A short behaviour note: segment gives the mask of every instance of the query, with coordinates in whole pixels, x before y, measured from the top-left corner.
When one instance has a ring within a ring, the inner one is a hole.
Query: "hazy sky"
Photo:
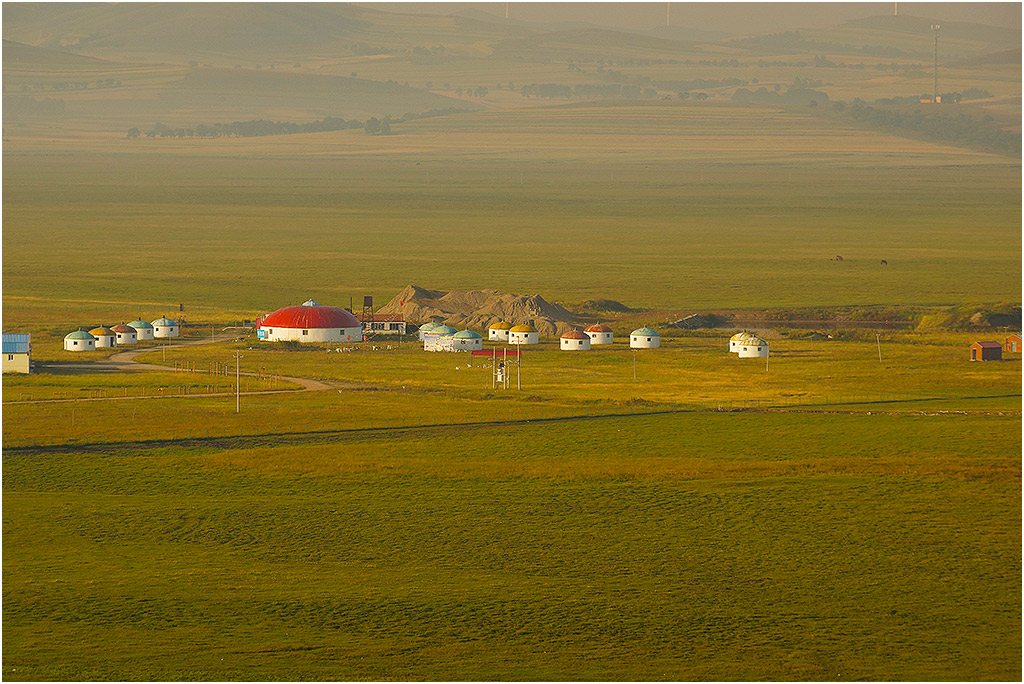
[[[697,29],[735,33],[778,31],[808,26],[834,24],[857,18],[894,13],[894,2],[851,3],[811,2],[807,3],[709,2],[671,3],[671,24]],[[508,2],[510,18],[531,22],[549,22],[582,21],[611,27],[645,29],[664,25],[666,20],[666,3],[634,2],[582,3],[562,2]],[[968,21],[1001,26],[1021,26],[1021,2],[975,3],[899,2],[899,13],[950,21]],[[393,3],[357,3],[387,11],[401,12],[454,14],[469,8],[485,12],[499,18],[504,18],[506,3],[470,3],[397,2]]]

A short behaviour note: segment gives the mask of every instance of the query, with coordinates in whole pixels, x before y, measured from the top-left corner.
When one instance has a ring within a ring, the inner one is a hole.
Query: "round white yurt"
[[[64,349],[68,351],[80,352],[81,351],[92,351],[96,349],[96,338],[89,333],[83,330],[80,330],[72,332],[65,336],[64,341]]]
[[[115,333],[117,345],[127,345],[136,344],[138,340],[138,334],[137,330],[128,325],[122,323],[112,327],[111,330]]]
[[[591,349],[591,336],[585,332],[575,331],[564,333],[560,338],[560,349],[564,351],[586,351]]]
[[[154,340],[154,331],[153,326],[149,323],[141,320],[137,320],[126,324],[137,331],[137,341]]]
[[[630,348],[656,348],[660,346],[660,337],[658,332],[647,327],[643,327],[630,332]]]
[[[178,337],[180,333],[180,329],[178,323],[165,317],[162,317],[152,322],[153,328],[153,333],[155,338],[169,338]]]
[[[737,340],[735,335],[730,341],[730,347],[732,352],[732,342],[736,341],[735,353],[737,353],[739,358],[763,358],[769,356],[769,350],[768,343],[764,340],[750,333],[743,333],[743,336]]]
[[[611,328],[602,324],[595,324],[585,328],[584,331],[590,338],[592,344],[609,344],[613,343],[613,332]]]
[[[424,335],[427,334],[432,333],[435,328],[440,324],[432,321],[429,321],[419,326],[418,331],[418,336],[420,341],[424,341]]]
[[[112,329],[101,326],[88,331],[95,338],[96,342],[95,344],[96,348],[104,348],[115,347],[117,335]]]
[[[309,343],[336,342],[361,342],[363,338],[362,326],[354,314],[343,308],[310,304],[281,308],[264,317],[257,330],[257,339],[263,341],[295,341]]]
[[[455,351],[468,351],[481,350],[483,347],[483,340],[482,336],[474,331],[466,329],[455,333],[453,337],[454,342],[453,347]]]
[[[508,344],[520,345],[539,344],[539,334],[532,325],[525,324],[512,327],[509,329]]]
[[[493,341],[508,342],[509,331],[512,326],[508,323],[504,321],[498,321],[488,326],[488,340]]]

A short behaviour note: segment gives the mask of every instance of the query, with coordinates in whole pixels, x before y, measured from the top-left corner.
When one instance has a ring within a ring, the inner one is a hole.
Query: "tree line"
[[[364,121],[354,119],[348,120],[341,117],[327,117],[316,121],[301,123],[260,119],[226,123],[202,124],[186,127],[171,127],[159,122],[145,129],[133,127],[128,130],[126,137],[131,140],[144,136],[150,138],[180,138],[254,137],[322,132],[362,128],[367,135],[392,135],[391,124],[420,119],[453,114],[472,110],[451,107],[442,109],[437,108],[418,113],[406,113],[397,119],[387,115],[382,118],[372,117]]]

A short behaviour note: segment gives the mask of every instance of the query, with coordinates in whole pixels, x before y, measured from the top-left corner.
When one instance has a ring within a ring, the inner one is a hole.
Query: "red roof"
[[[326,306],[307,306],[302,305],[282,308],[268,315],[262,320],[260,327],[269,328],[276,327],[298,329],[340,328],[360,328],[361,324],[352,313],[343,308]]]
[[[999,348],[1001,349],[1003,345],[997,342],[991,341],[979,341],[970,346],[977,346],[985,348]]]
[[[613,332],[611,328],[607,326],[600,324],[595,324],[585,328],[585,332],[590,333],[608,333]]]
[[[585,333],[573,330],[566,333],[561,336],[561,340],[562,339],[590,340],[589,335],[585,334]]]
[[[130,333],[128,334],[137,332],[137,330],[122,323],[112,327],[111,330],[117,333],[123,333],[121,334]]]

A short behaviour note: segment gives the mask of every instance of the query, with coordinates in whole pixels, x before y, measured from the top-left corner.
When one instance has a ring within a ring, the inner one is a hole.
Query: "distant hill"
[[[909,15],[881,15],[846,22],[841,26],[852,28],[862,28],[898,31],[907,33],[932,35],[932,25],[941,25],[940,36],[948,39],[1009,46],[1021,44],[1022,35],[1021,26],[996,27],[988,25],[964,22],[947,22],[934,19]]]
[[[687,43],[644,35],[597,28],[589,28],[553,32],[501,41],[494,44],[494,55],[527,58],[538,60],[546,58],[554,59],[635,58],[661,58],[694,54],[694,49]]]
[[[392,83],[384,83],[362,79],[280,71],[202,68],[193,70],[183,78],[168,85],[158,98],[167,111],[203,109],[226,116],[228,111],[236,111],[233,116],[252,118],[254,112],[264,112],[278,109],[305,110],[311,115],[323,116],[327,115],[360,118],[389,114],[393,116],[451,107],[474,109],[475,104]]]
[[[65,68],[84,67],[89,67],[108,63],[104,60],[64,51],[41,48],[4,39],[2,43],[4,69],[20,66]]]
[[[522,29],[471,18],[391,13],[343,3],[152,3],[58,4],[41,10],[4,5],[4,38],[51,49],[73,49],[79,52],[135,61],[157,59],[174,61],[226,57],[267,62],[299,60],[315,56],[348,54],[349,45],[363,43],[398,51],[412,45],[434,45],[448,42],[469,43],[524,34]]]

